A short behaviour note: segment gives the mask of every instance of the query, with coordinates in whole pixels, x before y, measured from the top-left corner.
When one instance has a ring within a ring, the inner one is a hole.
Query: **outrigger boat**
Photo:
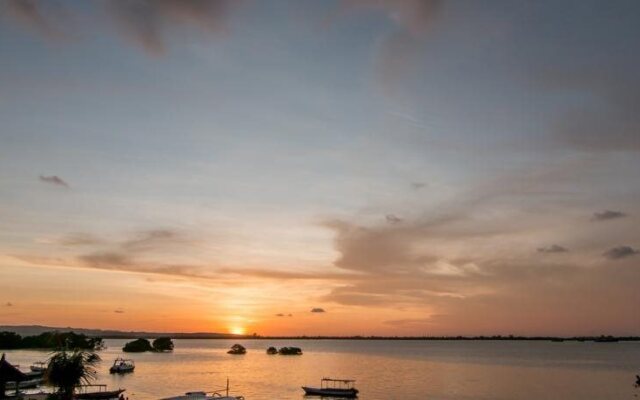
[[[120,374],[124,373],[133,372],[135,368],[135,365],[133,360],[129,359],[117,358],[114,362],[113,366],[110,369],[110,373],[120,373]]]
[[[105,400],[118,399],[121,394],[125,391],[125,389],[107,390],[107,385],[101,384],[90,384],[88,385],[83,385],[79,386],[75,395],[74,394],[74,399],[85,400]],[[88,390],[93,388],[97,388],[97,390],[90,391]]]
[[[229,381],[227,378],[227,383],[225,388],[210,392],[200,391],[187,392],[183,395],[176,396],[162,399],[160,400],[244,400],[244,396],[237,396],[229,395]]]
[[[359,392],[354,386],[355,384],[355,380],[345,379],[322,378],[320,388],[306,387],[304,386],[301,388],[305,391],[305,395],[334,397],[351,398],[356,398]]]

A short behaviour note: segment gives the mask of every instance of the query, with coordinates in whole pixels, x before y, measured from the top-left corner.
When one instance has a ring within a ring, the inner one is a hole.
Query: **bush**
[[[133,341],[126,343],[122,350],[125,352],[140,352],[153,351],[154,349],[151,344],[147,339],[140,338]]]
[[[168,351],[172,351],[174,349],[174,345],[170,337],[159,337],[154,340],[152,345],[155,351],[162,352]]]

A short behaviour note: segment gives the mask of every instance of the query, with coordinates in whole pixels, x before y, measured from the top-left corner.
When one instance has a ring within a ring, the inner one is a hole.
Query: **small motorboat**
[[[226,387],[212,392],[198,391],[187,392],[183,395],[176,396],[162,399],[160,400],[244,400],[244,396],[235,396],[229,394],[229,380],[227,379]]]
[[[91,384],[87,385],[82,385],[77,388],[73,399],[88,400],[105,400],[118,399],[121,394],[125,391],[125,389],[107,390],[107,385],[101,384]]]
[[[296,347],[283,347],[279,349],[278,353],[281,355],[302,355],[302,351],[300,348]]]
[[[43,372],[45,372],[47,368],[47,364],[44,362],[35,362],[30,366],[30,370],[33,372],[45,373]]]
[[[267,354],[272,355],[278,354],[278,350],[275,347],[271,346],[266,351]]]
[[[354,386],[355,384],[355,380],[345,379],[322,378],[320,388],[307,387],[303,386],[302,388],[305,392],[305,395],[314,396],[340,397],[343,398],[356,398],[359,392]]]
[[[234,344],[231,348],[227,353],[236,355],[245,354],[246,352],[246,348],[243,346],[239,344]]]
[[[117,358],[112,366],[109,371],[113,374],[116,373],[122,374],[125,373],[133,372],[135,368],[134,360],[129,359]]]

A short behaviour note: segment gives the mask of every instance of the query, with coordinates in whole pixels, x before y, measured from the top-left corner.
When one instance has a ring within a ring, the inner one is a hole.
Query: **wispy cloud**
[[[40,174],[39,179],[41,182],[49,184],[66,188],[70,188],[70,186],[66,181],[59,177],[55,175],[49,176],[41,175]]]
[[[5,306],[8,307],[12,307],[13,305],[13,303],[9,302],[5,303]]]
[[[117,309],[116,310],[115,308],[114,313],[121,314],[125,313],[124,309],[120,308]]]
[[[317,308],[312,308],[310,312],[313,313],[323,313],[327,312],[322,308],[319,308],[315,307]]]
[[[60,4],[55,0],[46,1],[38,0],[6,0],[3,5],[9,17],[26,27],[43,36],[49,38],[59,38],[63,36],[60,23],[66,13]]]
[[[385,217],[386,221],[391,224],[397,224],[402,222],[403,220],[403,219],[393,214],[387,214]]]
[[[538,248],[537,251],[541,253],[563,253],[568,252],[568,249],[562,246],[555,244],[552,245]]]
[[[395,32],[380,38],[378,53],[375,67],[381,83],[384,89],[392,95],[400,79],[408,74],[422,52],[421,47],[426,36],[440,12],[444,2],[443,0],[340,0],[340,6],[341,14],[376,12],[386,16],[397,28]]]
[[[623,212],[619,211],[608,210],[604,210],[606,211],[599,212],[595,212],[592,217],[592,220],[596,221],[600,221],[623,218],[627,216],[628,215]]]
[[[168,49],[169,36],[181,30],[196,30],[207,35],[222,33],[227,27],[226,21],[229,9],[240,2],[231,0],[106,0],[99,2],[87,2],[87,12],[94,13],[98,18],[105,17],[111,22],[117,32],[129,42],[145,50],[148,54],[157,55],[164,54]],[[61,2],[54,0],[6,0],[4,8],[8,17],[18,23],[36,32],[46,39],[55,40],[70,34],[71,30],[88,30],[94,28],[86,26],[75,26],[73,12]],[[72,32],[77,36],[88,36],[80,32]]]
[[[604,257],[611,260],[617,260],[629,257],[636,255],[640,253],[640,251],[629,246],[618,246],[613,248],[612,248],[603,253]]]
[[[226,29],[226,20],[229,10],[236,2],[229,0],[111,0],[106,3],[109,12],[113,18],[122,35],[133,43],[140,46],[150,54],[160,55],[166,52],[167,46],[167,35],[179,28],[195,28],[206,34],[219,33]]]

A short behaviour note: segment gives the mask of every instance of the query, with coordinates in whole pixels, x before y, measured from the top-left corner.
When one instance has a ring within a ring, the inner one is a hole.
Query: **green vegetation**
[[[154,340],[152,345],[147,339],[141,338],[135,340],[130,342],[126,343],[122,350],[125,352],[159,352],[172,351],[174,347],[172,340],[168,337],[161,337]]]
[[[154,340],[152,345],[155,350],[156,351],[160,352],[171,351],[174,349],[174,345],[170,337],[159,337]]]
[[[48,367],[45,374],[45,379],[46,383],[57,388],[57,397],[62,400],[69,400],[73,399],[74,389],[81,384],[87,384],[96,379],[97,373],[94,367],[100,362],[100,358],[94,351],[80,350],[69,351],[67,350],[61,350],[54,353],[48,360]]]
[[[45,332],[39,335],[23,337],[13,332],[0,332],[0,349],[54,349],[65,348],[89,350],[99,350],[103,348],[104,344],[102,339],[89,337],[83,334],[77,334],[73,332],[63,332],[53,331],[51,332]]]

